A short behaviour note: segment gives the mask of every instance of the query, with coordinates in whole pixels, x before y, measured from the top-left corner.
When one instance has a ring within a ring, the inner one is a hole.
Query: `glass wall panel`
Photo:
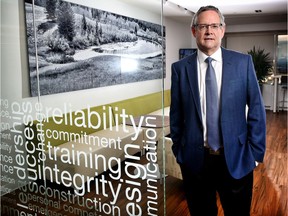
[[[80,0],[28,0],[22,1],[12,0],[1,0],[1,166],[1,215],[161,215],[165,215],[164,175],[165,145],[163,137],[169,134],[169,90],[164,90],[163,86],[165,75],[165,28],[162,23],[162,1],[157,2],[157,12],[149,11],[123,0]]]

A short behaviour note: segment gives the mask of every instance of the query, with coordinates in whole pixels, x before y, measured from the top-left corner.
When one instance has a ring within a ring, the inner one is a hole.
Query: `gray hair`
[[[195,13],[192,19],[191,26],[191,27],[195,27],[198,23],[197,24],[198,20],[198,17],[202,12],[207,11],[211,11],[209,10],[215,11],[218,15],[220,19],[220,23],[224,26],[225,26],[225,19],[223,15],[217,7],[210,5],[206,6],[204,6],[199,9],[196,13],[196,15]]]

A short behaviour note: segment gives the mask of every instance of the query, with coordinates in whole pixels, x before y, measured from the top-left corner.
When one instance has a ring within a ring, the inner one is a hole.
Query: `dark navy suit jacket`
[[[228,169],[232,177],[238,179],[244,176],[250,172],[255,168],[255,161],[259,162],[263,161],[266,143],[266,115],[261,94],[257,80],[251,56],[222,48],[223,66],[220,112],[220,125],[222,133],[224,152]],[[189,170],[193,174],[199,173],[203,165],[204,155],[204,144],[202,120],[198,82],[197,61],[197,51],[194,54],[172,64],[171,104],[170,109],[170,124],[171,136],[173,143],[172,149],[178,163]],[[246,104],[248,107],[248,113],[246,118]]]

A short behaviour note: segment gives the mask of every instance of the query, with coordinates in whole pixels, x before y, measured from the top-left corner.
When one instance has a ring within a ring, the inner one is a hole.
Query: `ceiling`
[[[202,6],[211,5],[218,7],[225,16],[226,24],[242,24],[255,23],[280,22],[287,21],[287,0],[167,0],[169,1],[163,0],[163,12],[164,16],[183,22],[191,22],[191,18],[196,11]],[[153,12],[157,13],[161,13],[161,0],[120,0],[127,3],[135,5]],[[257,10],[262,12],[256,12]]]

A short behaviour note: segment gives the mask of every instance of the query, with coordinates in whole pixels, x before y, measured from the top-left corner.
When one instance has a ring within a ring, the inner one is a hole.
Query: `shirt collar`
[[[211,56],[209,56],[218,62],[222,62],[222,49],[220,48],[214,53]],[[208,56],[198,49],[197,53],[199,60],[199,62],[205,62],[205,60]]]

